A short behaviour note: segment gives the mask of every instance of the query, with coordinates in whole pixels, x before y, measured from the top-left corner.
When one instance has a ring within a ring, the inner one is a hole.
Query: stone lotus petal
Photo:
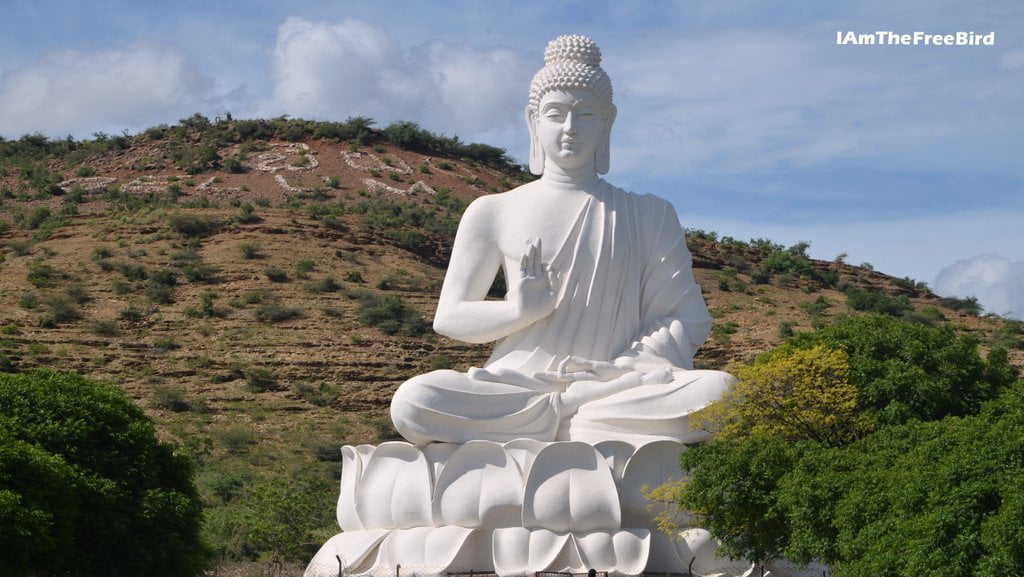
[[[431,465],[432,479],[437,480],[452,454],[461,446],[457,444],[445,443],[431,443],[421,448],[429,464]]]
[[[588,568],[600,568],[614,575],[638,575],[643,573],[648,562],[650,541],[650,531],[645,529],[626,529],[613,532],[599,531],[574,537],[582,557],[583,564],[580,573]]]
[[[517,527],[496,530],[493,537],[494,563],[495,572],[502,576],[524,575],[540,571],[549,571],[583,573],[592,568],[619,576],[639,575],[647,564],[650,533],[646,530],[599,531],[585,533],[569,533],[563,534],[541,529],[532,530]]]
[[[633,527],[653,527],[655,517],[669,506],[675,511],[675,505],[653,504],[642,495],[642,487],[654,488],[672,478],[679,479],[682,474],[679,468],[679,454],[687,448],[680,443],[673,441],[656,441],[641,446],[627,462],[620,487],[620,499],[624,526]]]
[[[638,450],[634,445],[624,441],[614,440],[598,442],[594,446],[598,451],[605,458],[612,473],[617,487],[620,483],[627,463]]]
[[[452,454],[436,484],[433,501],[433,519],[438,526],[453,525],[464,527],[485,527],[490,528],[520,526],[522,518],[523,482],[518,464],[496,443],[484,441],[469,441]]]
[[[460,564],[466,567],[472,567],[477,557],[472,547],[465,547],[474,530],[468,528],[449,526],[437,528],[425,527],[391,531],[381,545],[375,566],[379,568],[387,568],[402,565],[410,568],[418,575],[440,575]]]
[[[578,533],[596,530],[615,530],[621,528],[621,513],[617,491],[613,477],[605,459],[594,447],[583,442],[555,442],[544,447],[536,457],[527,480],[523,506],[523,528],[543,528],[562,533],[573,531]]]
[[[342,469],[340,485],[340,491],[337,508],[337,520],[341,528],[345,531],[356,531],[364,528],[354,505],[355,501],[356,487],[362,475],[365,463],[375,448],[370,445],[360,445],[356,447],[346,445],[341,448],[342,460]]]
[[[569,534],[559,534],[544,530],[531,530],[521,527],[496,529],[493,534],[492,543],[494,570],[499,576],[514,575],[524,575],[538,571],[543,571],[552,566],[569,538]]]
[[[521,438],[513,440],[505,443],[503,447],[518,464],[521,470],[524,486],[533,463],[538,453],[548,444],[534,439]]]
[[[341,557],[341,568],[344,574],[355,574],[367,572],[376,563],[378,546],[390,533],[386,530],[371,530],[369,531],[356,531],[335,535],[324,544],[307,567],[303,577],[336,577],[339,573],[339,564],[338,557]]]
[[[389,442],[379,445],[369,458],[355,492],[355,505],[358,516],[366,529],[380,529],[424,527],[433,526],[431,499],[432,476],[431,469],[423,452],[410,444],[402,442]]]

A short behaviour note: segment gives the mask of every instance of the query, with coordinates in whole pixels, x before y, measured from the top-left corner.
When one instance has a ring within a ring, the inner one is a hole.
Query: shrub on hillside
[[[224,224],[220,219],[190,214],[174,214],[167,217],[169,227],[185,237],[201,237],[208,236],[218,231]]]
[[[288,276],[287,272],[279,267],[272,266],[265,269],[264,274],[270,281],[275,282],[284,282],[288,281]]]
[[[396,295],[381,295],[368,291],[361,291],[355,296],[358,300],[357,315],[358,320],[368,326],[376,327],[386,334],[391,335],[400,334],[404,336],[420,336],[426,332],[427,326],[420,313],[410,306],[400,297]]]
[[[912,310],[912,306],[907,295],[891,296],[879,290],[866,290],[851,286],[846,292],[847,300],[847,306],[852,310],[862,312],[871,312],[885,314],[895,317],[899,317]]]
[[[971,296],[966,298],[950,297],[944,297],[939,299],[938,304],[943,307],[970,315],[979,316],[984,311],[976,297]]]
[[[267,303],[259,306],[255,311],[255,317],[262,322],[275,323],[302,317],[302,311],[296,308],[283,306],[276,303]]]

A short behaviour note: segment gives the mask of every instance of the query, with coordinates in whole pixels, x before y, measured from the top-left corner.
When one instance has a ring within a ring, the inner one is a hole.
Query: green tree
[[[199,536],[202,519],[201,504],[192,480],[190,463],[168,445],[157,440],[152,422],[119,389],[69,372],[39,371],[17,375],[0,374],[0,551],[0,575],[134,576],[139,575],[198,575],[208,566],[210,551]]]
[[[761,435],[739,439],[724,438],[695,446],[680,455],[682,469],[691,473],[689,478],[677,483],[674,489],[680,507],[695,514],[699,526],[708,528],[722,543],[722,553],[735,558],[748,559],[758,563],[780,557],[788,542],[789,526],[785,513],[777,504],[779,482],[787,472],[793,468],[798,458],[798,447],[779,438]]]
[[[931,327],[899,320],[889,316],[876,314],[841,318],[834,323],[814,332],[795,335],[784,346],[805,349],[820,345],[845,351],[849,356],[850,380],[858,389],[859,410],[866,412],[881,425],[899,424],[914,420],[936,420],[948,415],[966,415],[978,412],[983,402],[995,397],[1001,389],[1012,383],[1016,376],[1005,355],[999,354],[986,360],[979,354],[979,341],[973,336],[956,334],[951,326]]]
[[[837,576],[995,575],[1016,574],[1024,561],[1024,493],[1019,480],[1024,474],[1024,385],[1001,348],[981,358],[975,338],[955,334],[951,328],[932,328],[879,315],[845,318],[814,333],[799,334],[735,373],[742,378],[731,398],[708,413],[720,427],[719,437],[682,453],[681,466],[690,473],[689,479],[656,489],[655,497],[673,498],[722,541],[724,553],[759,561],[782,557],[801,562],[817,560],[829,563]],[[834,421],[827,415],[829,406],[835,407]]]
[[[228,559],[260,559],[274,564],[289,561],[308,561],[315,553],[319,546],[338,530],[334,516],[337,488],[333,477],[322,463],[303,467],[291,472],[281,471],[272,476],[261,477],[243,486],[239,480],[232,490],[232,496],[236,491],[239,496],[224,506],[210,510],[207,528],[212,540],[218,544],[218,555]]]
[[[776,494],[778,508],[788,514],[791,539],[785,552],[797,560],[822,559],[832,564],[835,575],[910,576],[914,575],[989,576],[1018,574],[1024,561],[1024,503],[1020,481],[1024,466],[1024,382],[1019,383],[976,415],[886,427],[846,448],[822,448],[805,454],[792,472],[783,476]]]

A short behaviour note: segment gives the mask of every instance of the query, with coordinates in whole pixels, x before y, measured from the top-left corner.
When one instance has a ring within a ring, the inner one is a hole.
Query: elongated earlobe
[[[536,118],[528,105],[525,110],[525,117],[530,137],[530,144],[529,167],[531,173],[535,175],[542,175],[545,164],[545,157],[543,148],[539,141],[536,128]]]
[[[610,137],[611,129],[617,114],[617,109],[614,104],[610,104],[605,116],[604,129],[595,152],[595,169],[598,174],[607,174],[610,168]]]

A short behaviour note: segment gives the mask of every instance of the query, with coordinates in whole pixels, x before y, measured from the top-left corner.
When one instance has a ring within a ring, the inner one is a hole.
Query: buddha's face
[[[579,169],[593,164],[604,126],[600,103],[591,91],[584,89],[556,89],[546,93],[541,99],[538,107],[536,125],[537,136],[543,149],[546,160],[565,170]]]

